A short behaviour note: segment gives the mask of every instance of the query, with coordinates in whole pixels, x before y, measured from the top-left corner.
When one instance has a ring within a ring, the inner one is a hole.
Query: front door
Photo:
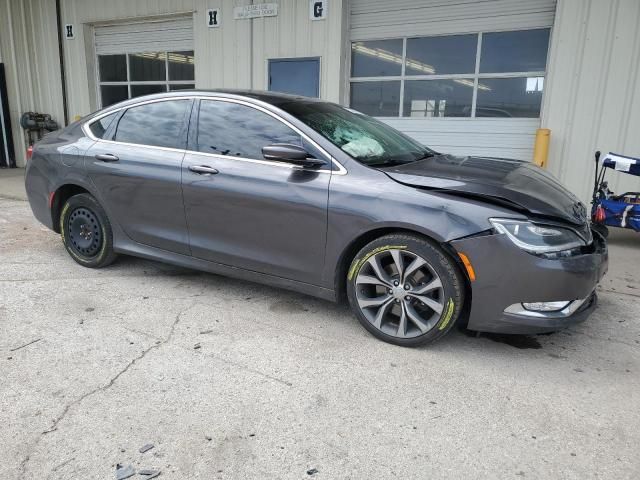
[[[89,175],[109,209],[109,213],[131,239],[142,244],[189,255],[188,237],[181,190],[181,171],[186,145],[186,120],[191,109],[192,100],[172,100],[145,104],[129,108],[110,125],[106,127],[105,138],[97,141],[86,153],[86,164]],[[91,126],[95,136],[100,133],[97,121]]]
[[[248,105],[229,101],[201,100],[198,121],[192,120],[192,125],[197,123],[197,131],[190,134],[190,145],[185,158],[183,172],[183,190],[192,254],[197,257],[224,264],[313,284],[319,284],[324,258],[327,221],[327,205],[330,170],[312,171],[295,169],[289,164],[264,161],[261,150],[263,146],[273,143],[292,143],[308,147],[301,135],[272,115]]]

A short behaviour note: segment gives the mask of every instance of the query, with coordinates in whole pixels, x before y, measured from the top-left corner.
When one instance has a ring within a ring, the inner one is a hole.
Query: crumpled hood
[[[535,165],[528,162],[508,159],[481,157],[461,157],[450,155],[438,155],[409,164],[387,167],[381,170],[395,181],[412,186],[460,193],[477,197],[491,199],[540,216],[556,217],[577,225],[584,225],[587,219],[587,211],[583,204],[551,175]]]

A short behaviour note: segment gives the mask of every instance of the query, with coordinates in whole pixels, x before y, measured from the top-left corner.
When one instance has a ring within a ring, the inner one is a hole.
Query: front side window
[[[98,64],[99,86],[101,104],[103,108],[124,100],[144,95],[169,91],[195,88],[194,57],[194,51],[178,51],[174,52],[147,52],[123,54],[98,55]]]
[[[121,117],[117,125],[114,141],[152,146],[175,148],[185,148],[185,141],[183,131],[185,115],[191,100],[172,100],[151,103],[130,108]]]
[[[300,135],[283,123],[270,115],[251,107],[230,102],[201,100],[198,121],[197,146],[199,152],[253,159],[263,159],[262,148],[273,143],[288,143],[302,146],[302,140]]]
[[[279,104],[278,107],[295,117],[320,134],[353,158],[361,163],[371,166],[381,166],[408,163],[430,156],[435,153],[414,140],[374,118],[352,111],[331,103],[297,101]]]
[[[391,40],[354,42],[352,46],[351,107],[370,115],[381,117],[518,117],[538,118],[540,114],[550,32],[548,28],[531,30],[410,38]]]

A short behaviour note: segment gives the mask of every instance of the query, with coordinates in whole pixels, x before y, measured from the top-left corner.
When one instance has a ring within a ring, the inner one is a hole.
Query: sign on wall
[[[206,18],[207,26],[210,28],[216,28],[220,26],[221,17],[220,16],[220,9],[207,9],[206,12]]]
[[[68,40],[75,39],[75,34],[74,25],[72,24],[65,24],[64,32],[65,38],[66,39]]]
[[[248,19],[262,17],[278,16],[278,3],[262,3],[264,4],[247,5],[236,7],[234,9],[234,19]]]
[[[309,11],[311,20],[323,20],[327,18],[328,10],[328,0],[309,0]]]

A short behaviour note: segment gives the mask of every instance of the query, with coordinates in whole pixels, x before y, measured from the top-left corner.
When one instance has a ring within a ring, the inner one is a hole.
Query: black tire
[[[90,268],[101,268],[109,265],[116,259],[117,255],[113,249],[113,233],[106,212],[91,194],[82,193],[69,198],[63,206],[60,218],[60,226],[62,241],[67,251],[74,260],[81,265]]]
[[[376,337],[386,342],[407,347],[415,347],[433,342],[448,333],[456,322],[463,308],[464,298],[464,283],[462,275],[457,265],[444,251],[432,242],[422,237],[404,234],[390,234],[379,238],[369,243],[356,254],[347,273],[347,295],[351,308],[363,327]],[[408,280],[402,280],[404,285],[394,286],[400,274],[395,262],[398,255],[404,271],[409,272],[414,259],[426,262],[424,266]],[[381,317],[385,320],[378,321],[379,315],[370,312],[377,307],[361,307],[362,300],[374,300],[392,297]],[[375,272],[372,264],[379,261],[378,267],[383,267],[382,277],[393,282],[388,289],[386,285],[370,283],[371,279],[380,278]],[[429,294],[418,296],[411,296],[411,292],[418,292],[433,285],[438,285],[437,289],[429,290]],[[435,309],[429,307],[433,304],[425,299],[426,295],[433,296]],[[391,262],[384,266],[386,255],[392,257]],[[407,296],[397,299],[403,295],[401,288],[406,289]],[[416,314],[424,322],[415,322]],[[421,275],[420,279],[415,280],[415,275]],[[422,279],[423,283],[412,284]],[[398,327],[393,321],[397,317]],[[393,328],[397,328],[397,333],[393,333]],[[407,314],[412,311],[411,319]],[[404,334],[399,334],[402,327]],[[421,315],[430,318],[425,320]]]

